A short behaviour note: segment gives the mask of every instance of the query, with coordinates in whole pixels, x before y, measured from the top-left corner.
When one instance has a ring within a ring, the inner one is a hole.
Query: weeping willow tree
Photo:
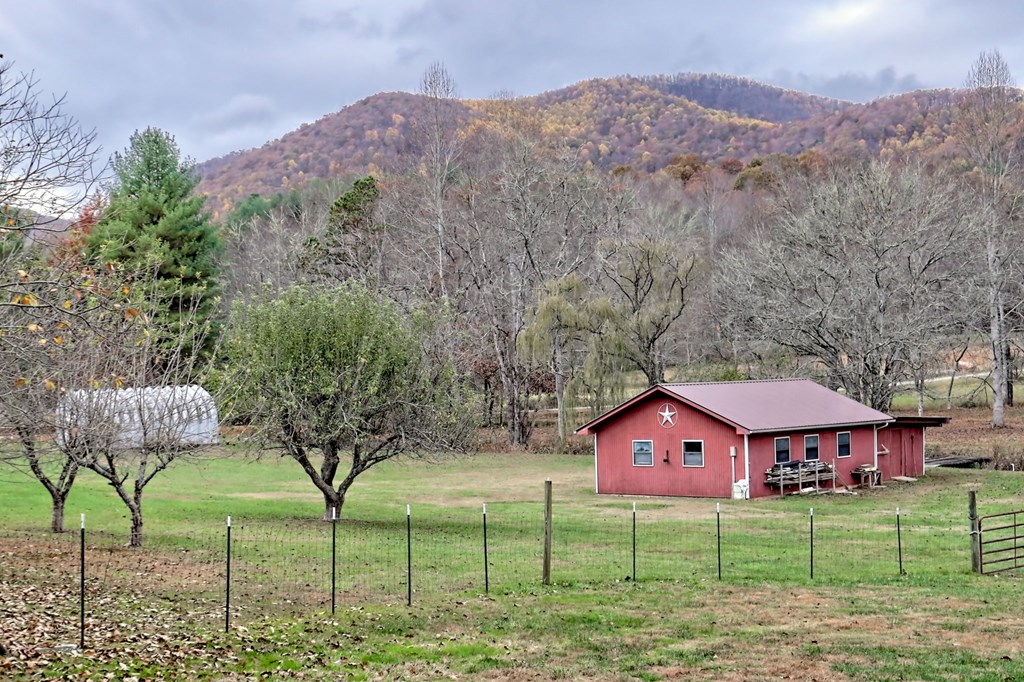
[[[615,315],[615,308],[607,298],[596,295],[592,283],[577,272],[559,279],[545,282],[537,293],[537,305],[532,314],[526,332],[522,338],[522,351],[529,361],[545,368],[553,374],[557,412],[557,429],[560,446],[564,448],[570,426],[571,417],[582,407],[587,408],[588,418],[596,416],[621,400],[625,390],[625,374],[630,368],[617,351],[618,342],[606,333],[609,320]]]
[[[538,302],[522,339],[523,352],[530,361],[546,367],[553,374],[557,411],[557,428],[560,447],[565,445],[567,433],[567,413],[575,408],[578,401],[576,377],[586,357],[589,337],[596,332],[601,322],[594,319],[587,284],[579,274],[574,273],[561,278],[544,282],[538,290]]]

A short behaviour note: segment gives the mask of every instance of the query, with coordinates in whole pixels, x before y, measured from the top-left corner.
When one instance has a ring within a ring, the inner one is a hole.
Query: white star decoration
[[[668,428],[674,426],[675,420],[677,413],[669,404],[664,404],[657,414],[660,419],[661,426]]]

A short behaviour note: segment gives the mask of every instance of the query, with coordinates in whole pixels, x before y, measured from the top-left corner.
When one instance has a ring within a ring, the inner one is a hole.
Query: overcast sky
[[[0,12],[0,52],[20,70],[34,72],[46,93],[67,93],[66,109],[99,135],[104,157],[125,147],[132,131],[154,125],[175,135],[184,153],[200,161],[235,150],[257,146],[379,91],[417,90],[420,76],[431,62],[442,61],[457,81],[462,97],[488,97],[502,90],[527,96],[594,77],[699,72],[732,74],[818,94],[859,101],[913,89],[961,86],[972,62],[982,50],[999,49],[1020,82],[1024,73],[1024,43],[1020,40],[1024,2],[991,0],[718,0],[290,0],[6,0]]]

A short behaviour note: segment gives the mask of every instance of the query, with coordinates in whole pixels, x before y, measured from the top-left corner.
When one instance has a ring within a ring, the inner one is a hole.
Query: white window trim
[[[637,439],[632,441],[631,450],[631,459],[633,467],[654,467],[654,460],[653,439]],[[637,464],[635,458],[636,454],[635,445],[641,442],[646,443],[650,443],[651,460],[650,464]]]
[[[682,466],[686,468],[703,468],[705,465],[705,457],[706,455],[704,445],[704,440],[700,439],[683,439],[681,442],[681,456]],[[685,443],[700,443],[701,447],[701,464],[697,465],[687,464],[685,462]]]
[[[836,432],[836,458],[848,458],[852,457],[852,432],[848,431],[842,432]],[[845,455],[839,455],[839,436],[843,434],[848,435],[849,439],[849,454]]]
[[[785,463],[778,461],[778,441],[782,440],[786,440],[788,445],[787,449],[788,453],[788,458],[785,462],[793,461],[792,442],[790,436],[784,437],[775,437],[774,442],[774,449],[773,453],[775,464]]]
[[[806,461],[820,461],[821,453],[820,442],[820,434],[805,434],[803,437],[803,445],[804,449],[803,460]],[[817,457],[813,460],[809,460],[807,457],[807,438],[812,437],[816,438],[817,444]]]

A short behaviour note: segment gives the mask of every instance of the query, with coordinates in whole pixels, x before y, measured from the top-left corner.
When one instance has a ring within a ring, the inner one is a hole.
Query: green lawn
[[[948,399],[953,407],[971,407],[978,406],[985,407],[991,404],[991,390],[984,377],[957,377],[953,384],[952,393],[949,392],[949,378],[943,378],[926,380],[924,408],[929,411],[941,411],[946,409]],[[893,398],[892,409],[896,411],[912,411],[917,409],[917,392],[913,387],[905,387]],[[1023,387],[1015,386],[1018,390]]]
[[[722,502],[720,519],[713,500],[595,496],[590,457],[513,454],[470,457],[438,464],[386,463],[356,482],[336,529],[321,521],[322,499],[293,462],[271,457],[255,462],[236,456],[179,464],[154,481],[145,494],[145,550],[127,550],[127,515],[106,485],[84,473],[68,504],[68,526],[77,529],[78,514],[87,513],[88,655],[58,658],[39,648],[77,639],[78,533],[48,534],[48,499],[38,483],[6,471],[0,478],[5,511],[0,535],[0,633],[15,632],[22,623],[50,623],[18,635],[15,645],[50,674],[119,677],[292,675],[328,679],[435,679],[446,677],[505,679],[758,679],[788,675],[796,679],[1020,679],[1024,622],[1019,615],[1022,582],[1015,575],[975,576],[969,572],[966,491],[977,488],[982,514],[1024,507],[1024,475],[1007,472],[936,470],[917,483],[894,485],[855,496],[819,496]],[[544,481],[554,481],[553,586],[540,585]],[[227,515],[232,515],[232,633],[223,635]],[[406,504],[411,505],[413,607],[407,607]],[[489,593],[484,592],[482,506],[487,502]],[[336,531],[336,614],[331,618],[331,532]],[[633,582],[632,503],[637,502],[636,578]],[[814,507],[814,578],[810,574],[810,507]],[[6,673],[30,676],[21,662]],[[722,580],[718,579],[720,524]],[[901,511],[898,545],[895,508]]]

